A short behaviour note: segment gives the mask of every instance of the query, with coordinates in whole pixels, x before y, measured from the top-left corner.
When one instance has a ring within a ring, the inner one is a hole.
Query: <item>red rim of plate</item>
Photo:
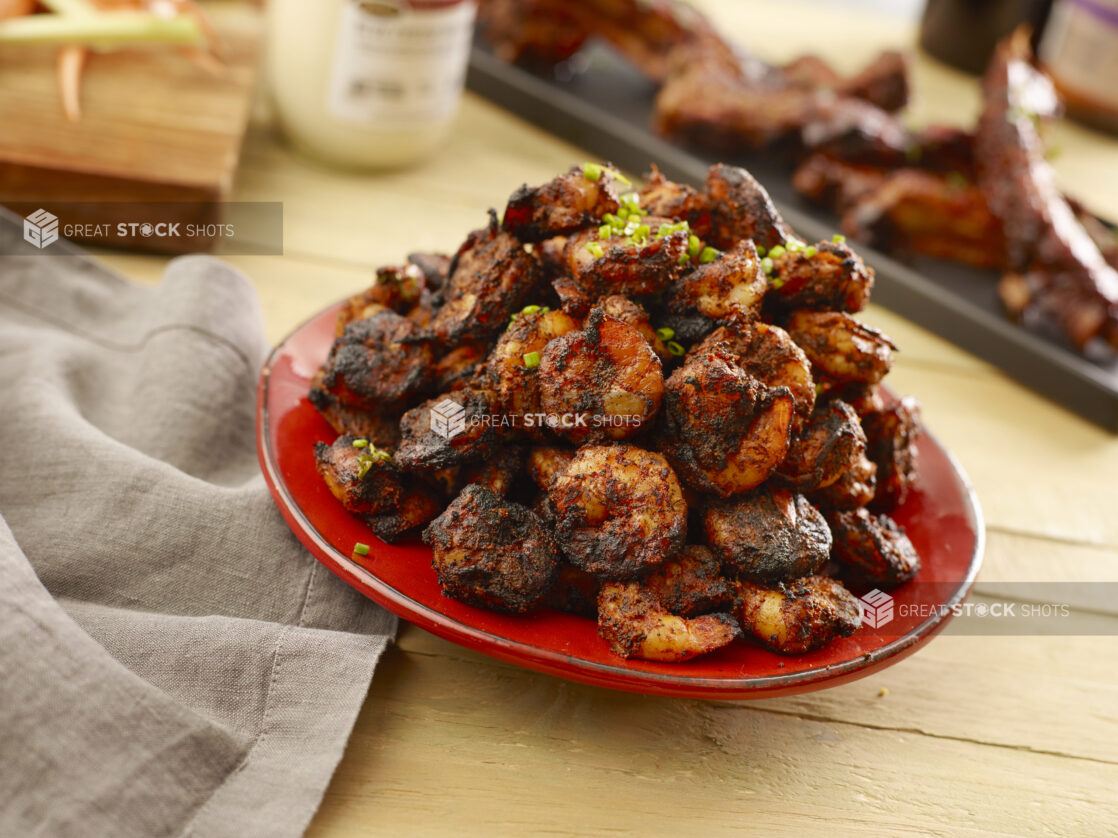
[[[975,540],[965,575],[935,613],[908,632],[882,646],[841,662],[785,674],[738,678],[713,678],[627,669],[623,663],[608,664],[544,648],[488,632],[425,605],[378,578],[375,574],[335,548],[307,517],[280,474],[270,430],[268,401],[270,377],[275,363],[295,336],[324,317],[331,317],[340,306],[338,302],[304,321],[272,350],[260,373],[257,397],[257,449],[263,475],[280,512],[303,545],[334,574],[371,599],[401,617],[438,636],[483,653],[542,672],[595,685],[630,691],[716,699],[762,698],[836,685],[865,676],[912,653],[939,632],[954,615],[952,607],[962,602],[970,592],[983,561],[985,536],[984,520],[973,487],[959,463],[927,430],[923,433],[950,465],[959,490],[966,518]]]

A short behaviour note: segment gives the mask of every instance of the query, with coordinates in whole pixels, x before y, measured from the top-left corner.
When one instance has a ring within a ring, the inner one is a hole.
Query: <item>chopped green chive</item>
[[[602,221],[611,226],[622,226],[622,220],[616,215],[611,213],[607,213],[603,215]]]
[[[367,475],[373,464],[373,460],[370,458],[364,458],[364,457],[359,460],[358,480],[363,479]]]
[[[581,168],[584,175],[588,180],[595,181],[599,181],[603,171],[603,167],[599,164],[588,162],[582,164]]]
[[[824,388],[822,383],[816,383],[814,388],[816,396],[818,396],[822,394]]]
[[[682,265],[688,264],[691,260],[691,257],[689,253],[686,252],[681,255],[677,261],[677,264]]]
[[[666,341],[672,339],[675,335],[674,329],[670,327],[662,327],[656,330],[657,335],[661,340]]]
[[[769,249],[768,256],[774,259],[778,258],[786,254],[786,250],[782,245],[777,245]]]
[[[705,247],[702,251],[699,257],[700,263],[705,264],[715,261],[719,257],[720,253],[719,251],[712,247]]]
[[[353,553],[360,556],[366,556],[369,554],[370,548],[368,544],[357,542],[353,548]]]
[[[609,224],[604,224],[599,227],[599,239],[606,239],[610,238],[613,234],[614,228]]]
[[[846,237],[841,234],[835,234],[832,238],[832,242],[837,243],[843,243],[846,241]]]
[[[361,439],[356,439],[352,442],[352,446],[359,449],[366,447],[369,443],[368,439],[360,438]]]
[[[771,276],[774,266],[773,262],[770,257],[766,257],[761,260],[761,266],[764,273]]]
[[[689,253],[691,258],[694,258],[698,256],[702,249],[702,241],[696,236],[692,234],[689,238]]]
[[[597,242],[591,242],[586,245],[586,250],[590,252],[595,258],[602,258],[604,255],[604,251],[601,245]]]
[[[637,226],[631,234],[634,240],[638,241],[642,241],[651,235],[651,229],[649,225],[642,224]]]
[[[794,253],[800,251],[804,248],[804,243],[796,239],[791,239],[787,244],[786,249],[790,252]]]
[[[666,343],[667,348],[672,355],[678,357],[683,356],[686,352],[685,348],[679,343],[673,340],[671,340]]]
[[[624,194],[620,196],[621,203],[631,211],[629,212],[638,212],[641,210],[639,193],[632,191]]]
[[[551,311],[551,309],[549,306],[545,306],[541,309],[541,313],[547,313]]]
[[[519,316],[519,312],[515,312],[517,313],[513,313],[510,317],[510,325],[516,320],[517,320]]]
[[[531,368],[538,367],[540,360],[540,352],[531,352],[523,355],[523,359],[526,367]]]
[[[779,277],[775,277],[771,279],[771,286],[775,289],[779,290],[786,282],[785,278]]]
[[[812,258],[817,255],[817,248],[813,245],[807,247],[804,251],[804,256],[808,258]]]
[[[766,248],[762,245],[756,245],[756,249],[758,256],[762,258],[766,256],[767,252]]]
[[[536,313],[540,311],[540,305],[528,305],[523,308],[521,312],[523,314],[532,314]]]
[[[619,182],[627,186],[631,186],[632,182],[624,175],[620,172],[612,169],[610,169],[610,174]]]

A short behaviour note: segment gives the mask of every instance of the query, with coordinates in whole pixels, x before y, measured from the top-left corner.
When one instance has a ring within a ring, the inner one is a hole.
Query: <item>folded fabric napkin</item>
[[[0,256],[0,836],[301,836],[337,765],[381,652],[395,633],[396,619],[349,589],[304,552],[274,507],[257,465],[254,427],[255,387],[266,347],[254,290],[237,271],[211,257],[176,258],[154,290],[128,283],[60,241],[40,256]],[[0,252],[9,254],[22,232],[10,214],[0,217]]]

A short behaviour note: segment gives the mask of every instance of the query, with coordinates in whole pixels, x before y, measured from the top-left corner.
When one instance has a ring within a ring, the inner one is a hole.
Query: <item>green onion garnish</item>
[[[683,356],[686,352],[685,348],[679,343],[671,339],[666,345],[670,353],[674,356],[678,357]]]
[[[756,245],[756,249],[758,256],[762,258],[766,256],[767,252],[766,248],[762,245]]]
[[[764,273],[771,276],[774,266],[773,262],[770,257],[766,257],[761,260],[761,266]]]
[[[611,226],[622,226],[622,220],[618,216],[611,213],[607,213],[603,215],[602,221]]]
[[[832,242],[837,243],[843,243],[846,241],[846,237],[841,234],[835,234],[832,238]]]
[[[599,239],[609,239],[613,234],[614,228],[609,224],[604,224],[599,227]]]
[[[686,265],[691,261],[691,257],[689,253],[686,252],[682,253],[677,261],[677,264],[682,265]]]
[[[362,457],[359,461],[358,479],[361,480],[367,475],[373,464],[373,460],[370,458]]]
[[[817,255],[817,248],[813,245],[807,247],[804,251],[804,256],[808,258],[812,258]]]
[[[778,258],[782,256],[786,253],[786,249],[782,245],[777,245],[769,249],[768,256],[774,259]]]
[[[590,252],[595,258],[602,258],[604,255],[604,251],[601,245],[597,242],[592,241],[586,245],[586,250]]]
[[[353,553],[360,556],[368,556],[370,548],[368,544],[358,542],[354,544]]]
[[[774,277],[771,281],[771,286],[775,289],[779,290],[786,282],[785,278],[779,277]]]
[[[664,341],[668,341],[676,335],[673,328],[669,327],[661,327],[656,330],[656,333],[659,338]]]
[[[720,253],[719,251],[712,247],[705,247],[702,251],[699,258],[700,263],[705,264],[715,261],[719,257]]]
[[[603,172],[603,168],[600,164],[589,162],[587,162],[582,164],[581,168],[584,175],[588,180],[595,181],[599,181]]]
[[[523,359],[527,368],[534,368],[538,366],[540,362],[540,352],[531,352],[523,355]]]
[[[540,305],[528,305],[523,308],[521,312],[523,314],[533,314],[540,311]]]
[[[361,438],[353,440],[352,445],[353,447],[358,449],[366,447],[369,443],[368,439]]]
[[[702,241],[696,236],[692,234],[689,238],[689,254],[692,259],[698,256],[702,249]]]

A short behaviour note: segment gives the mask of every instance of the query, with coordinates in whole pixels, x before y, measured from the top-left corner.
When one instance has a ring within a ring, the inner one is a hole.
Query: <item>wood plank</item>
[[[928,735],[911,729],[882,729],[767,710],[753,705],[682,701],[604,691],[497,665],[394,650],[385,655],[343,762],[307,835],[421,834],[442,835],[764,834],[798,836],[812,832],[890,836],[1101,835],[1118,826],[1118,805],[1113,794],[1118,766]],[[985,707],[988,720],[998,718],[998,706],[968,693],[957,700]],[[886,705],[893,696],[880,700],[863,693],[871,713]],[[942,701],[951,706],[956,697],[947,692]]]

